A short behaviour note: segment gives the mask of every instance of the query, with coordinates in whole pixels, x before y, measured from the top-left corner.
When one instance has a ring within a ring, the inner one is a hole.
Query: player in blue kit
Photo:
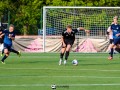
[[[2,35],[0,35],[0,37],[3,37],[4,35],[4,42],[3,40],[4,46],[4,54],[5,54],[1,61],[4,65],[5,64],[4,60],[8,57],[10,52],[13,52],[19,55],[21,55],[19,51],[17,51],[11,48],[12,46],[12,40],[16,39],[15,38],[14,25],[11,24],[9,27],[9,30],[4,30]]]
[[[111,31],[113,35],[113,42],[111,46],[111,48],[110,57],[107,59],[112,60],[113,58],[113,50],[114,46],[117,46],[115,45],[120,44],[120,25],[118,23],[118,17],[116,16],[113,18],[114,24],[111,25]]]

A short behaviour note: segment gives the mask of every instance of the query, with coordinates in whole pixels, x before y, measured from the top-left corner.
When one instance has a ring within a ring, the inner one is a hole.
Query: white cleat
[[[66,65],[67,61],[68,60],[64,60],[64,65]]]
[[[5,64],[5,62],[1,61],[2,64]]]
[[[62,63],[62,59],[59,60],[59,65],[63,64]]]

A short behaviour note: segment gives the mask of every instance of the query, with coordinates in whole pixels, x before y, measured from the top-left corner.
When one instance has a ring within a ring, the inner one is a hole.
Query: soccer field
[[[51,87],[51,85],[56,84],[57,87],[56,90],[119,90],[120,88],[120,59],[118,54],[115,54],[114,59],[111,61],[107,60],[108,54],[91,54],[71,53],[69,59],[69,60],[66,66],[63,65],[59,66],[58,63],[59,57],[59,53],[23,53],[21,57],[20,58],[14,54],[11,54],[9,58],[6,61],[6,65],[0,64],[0,90],[52,90]],[[78,66],[73,66],[71,63],[74,58],[76,58],[78,60],[79,64]]]

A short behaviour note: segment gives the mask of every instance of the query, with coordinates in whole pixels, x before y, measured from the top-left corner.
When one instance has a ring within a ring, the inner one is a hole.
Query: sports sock
[[[4,62],[4,60],[9,56],[4,55],[4,56],[1,61]]]
[[[111,48],[111,51],[110,56],[113,57],[113,48]]]
[[[65,60],[67,60],[69,55],[69,51],[66,51],[65,56]]]
[[[63,59],[64,53],[60,53],[60,58]]]
[[[18,54],[19,54],[19,52],[13,49],[11,49],[11,52]]]

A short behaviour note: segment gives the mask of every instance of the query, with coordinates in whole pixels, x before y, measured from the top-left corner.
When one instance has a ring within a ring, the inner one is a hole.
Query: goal
[[[76,38],[80,39],[85,38],[100,39],[104,39],[105,37],[107,28],[110,26],[113,20],[113,18],[115,15],[119,16],[120,12],[120,7],[72,7],[52,6],[44,6],[43,9],[43,46],[44,52],[46,51],[45,49],[47,45],[47,40],[50,41],[54,40],[61,37],[61,34],[65,29],[68,24],[72,25],[73,28],[83,27],[89,30],[90,30],[90,34],[87,34],[83,31],[81,31],[76,34]]]

